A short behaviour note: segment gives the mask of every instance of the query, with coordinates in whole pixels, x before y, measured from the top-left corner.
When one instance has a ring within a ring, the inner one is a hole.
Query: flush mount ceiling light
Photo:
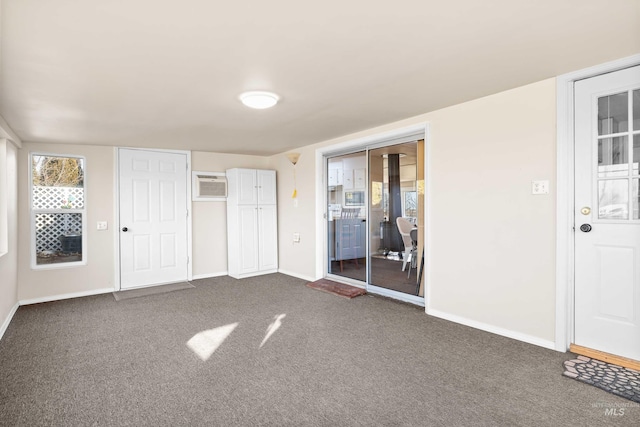
[[[270,92],[260,91],[253,91],[249,92],[246,92],[240,95],[240,99],[243,104],[251,108],[258,109],[263,109],[270,108],[276,105],[280,98],[275,94]]]

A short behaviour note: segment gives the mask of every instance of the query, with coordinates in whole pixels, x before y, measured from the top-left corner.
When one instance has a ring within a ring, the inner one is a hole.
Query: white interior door
[[[576,82],[575,87],[575,326],[574,344],[640,361],[640,167],[640,66]]]
[[[188,276],[187,225],[187,160],[185,154],[180,154],[139,150],[119,149],[119,156],[120,259],[121,279],[121,289],[127,289],[153,285],[186,281]]]

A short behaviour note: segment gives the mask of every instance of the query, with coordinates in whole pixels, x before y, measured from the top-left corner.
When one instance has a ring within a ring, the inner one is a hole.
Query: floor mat
[[[326,279],[321,279],[314,282],[307,283],[308,287],[350,299],[358,296],[366,294],[366,292],[364,289],[336,282],[331,281]]]
[[[563,375],[594,386],[606,391],[639,403],[640,403],[640,372],[583,356],[578,356],[577,359],[570,360],[564,362],[565,371]]]
[[[136,289],[113,292],[113,295],[116,301],[119,301],[134,298],[165,293],[184,289],[195,288],[195,286],[188,282],[179,282],[170,284],[149,287]]]

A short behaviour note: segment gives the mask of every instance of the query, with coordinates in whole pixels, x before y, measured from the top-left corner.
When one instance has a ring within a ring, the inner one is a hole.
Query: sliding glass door
[[[423,295],[422,289],[424,218],[424,140],[417,138],[397,144],[379,144],[362,151],[327,157],[326,168],[327,184],[326,205],[328,276],[365,287],[371,292],[392,296],[403,295],[405,300]]]
[[[327,164],[327,219],[328,245],[327,249],[329,262],[328,273],[360,281],[366,282],[367,265],[366,234],[366,152],[361,151],[355,153],[329,158]]]
[[[418,224],[419,216],[417,198],[417,141],[369,150],[369,184],[370,194],[368,207],[369,213],[369,241],[370,267],[369,284],[375,286],[406,294],[417,295],[419,290],[418,285],[418,272],[420,265],[418,261]]]

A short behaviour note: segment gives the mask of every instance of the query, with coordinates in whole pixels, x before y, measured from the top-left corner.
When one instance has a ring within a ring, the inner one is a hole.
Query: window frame
[[[9,253],[8,222],[8,194],[9,190],[8,179],[7,154],[9,142],[4,138],[0,138],[0,258]]]
[[[30,152],[28,157],[29,191],[29,196],[28,200],[29,206],[30,238],[30,258],[31,269],[38,270],[61,269],[79,267],[87,265],[88,252],[87,243],[87,187],[87,160],[85,156],[73,154],[65,154],[45,152]],[[33,204],[34,185],[33,182],[33,156],[81,159],[83,166],[83,209],[34,209]],[[81,214],[81,225],[82,259],[79,261],[75,261],[45,264],[37,264],[36,221],[36,216],[40,214]]]

